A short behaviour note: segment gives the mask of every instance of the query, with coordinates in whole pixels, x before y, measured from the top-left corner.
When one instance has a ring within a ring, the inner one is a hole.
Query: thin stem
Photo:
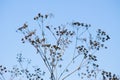
[[[78,29],[77,27],[77,32],[76,37],[75,46],[73,56],[73,60],[74,62],[74,58],[76,49],[78,36]]]
[[[49,29],[52,34],[57,41],[57,39],[55,35],[51,30],[52,29]]]
[[[2,80],[1,76],[0,79],[1,80]]]
[[[61,80],[63,80],[71,75],[80,69],[84,60],[84,58],[83,58],[79,66],[77,67],[79,68],[77,68],[73,71],[67,75]]]
[[[76,56],[75,56],[66,67],[60,75],[58,79],[59,80],[60,80],[60,79],[68,67],[72,64],[73,60],[75,60],[80,54]]]
[[[5,80],[6,80],[2,73],[0,72],[1,77],[2,76],[3,80]],[[0,79],[2,80],[1,78]]]
[[[77,71],[78,71],[79,68],[76,69],[72,72],[70,73],[61,80],[63,80]]]
[[[57,68],[55,69],[56,71],[56,80],[57,80],[58,75],[57,74]]]
[[[42,50],[39,46],[40,50],[39,52],[39,53],[45,64],[51,74],[51,75],[53,78],[55,80],[55,76],[54,76],[52,68],[51,68],[49,63],[45,55],[42,55],[45,53],[41,52],[40,51],[42,51]]]
[[[59,80],[60,80],[60,79],[66,70],[70,65],[73,61],[73,58],[63,71],[60,75],[58,79]]]
[[[39,27],[41,30],[41,26],[39,22],[37,21]]]
[[[51,70],[49,65],[48,64],[47,62],[46,64],[46,60],[45,56],[42,55],[43,53],[39,51],[39,53],[41,57],[49,71],[51,74]]]

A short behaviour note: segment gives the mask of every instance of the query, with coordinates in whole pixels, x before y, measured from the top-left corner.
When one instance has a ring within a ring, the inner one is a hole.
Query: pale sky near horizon
[[[25,54],[23,55],[31,58],[34,54],[29,53],[32,51],[34,52],[34,50],[31,46],[22,44],[20,40],[22,34],[16,33],[17,28],[23,24],[23,23],[27,22],[31,24],[30,22],[33,22],[33,17],[37,15],[37,13],[41,12],[42,13],[52,13],[56,16],[52,19],[55,19],[55,24],[59,24],[73,21],[73,20],[77,21],[81,21],[86,23],[90,23],[95,29],[100,28],[108,33],[111,37],[110,41],[107,42],[108,49],[107,50],[99,51],[101,52],[98,57],[99,59],[100,67],[104,69],[120,75],[120,51],[120,35],[120,0],[58,0],[60,1],[56,0],[0,0],[0,66],[1,64],[9,66],[15,65],[16,61],[16,54],[21,52]],[[36,56],[37,55],[33,56],[36,57]]]

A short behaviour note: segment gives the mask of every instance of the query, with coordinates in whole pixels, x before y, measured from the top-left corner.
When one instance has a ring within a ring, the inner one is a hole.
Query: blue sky
[[[23,23],[27,22],[31,24],[32,21],[33,23],[33,17],[37,15],[37,13],[41,12],[44,13],[52,13],[56,16],[53,18],[56,24],[60,25],[58,24],[74,21],[81,21],[86,23],[90,23],[94,29],[100,28],[104,30],[111,36],[111,40],[107,42],[107,44],[109,48],[106,50],[104,50],[100,51],[100,53],[98,57],[99,59],[100,66],[105,69],[114,73],[120,74],[120,69],[119,71],[120,66],[120,62],[119,64],[120,58],[120,46],[119,48],[120,42],[120,35],[119,37],[120,31],[120,1],[118,0],[58,0],[60,1],[54,0],[0,0],[0,64],[11,66],[16,64],[16,54],[21,52],[25,54],[23,55],[26,56],[29,58],[34,58],[37,56],[33,54],[31,54],[31,51],[35,52],[35,50],[28,44],[25,45],[21,43],[20,39],[22,38],[21,34],[15,32],[20,25],[21,27]]]

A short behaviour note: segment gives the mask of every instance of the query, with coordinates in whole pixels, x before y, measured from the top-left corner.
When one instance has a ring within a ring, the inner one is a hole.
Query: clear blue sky
[[[22,44],[20,40],[22,36],[18,33],[16,33],[17,28],[27,21],[28,23],[32,22],[34,16],[38,14],[37,13],[41,12],[44,13],[52,13],[55,15],[54,19],[58,25],[62,23],[70,22],[74,20],[92,24],[94,29],[100,28],[106,31],[111,37],[111,39],[107,44],[109,48],[106,50],[100,51],[101,53],[98,58],[99,58],[100,67],[101,67],[109,71],[111,71],[114,73],[120,74],[120,49],[120,4],[120,0],[0,0],[0,64],[7,65],[11,66],[16,64],[16,54],[21,52],[25,54],[23,55],[26,56],[29,58],[34,58],[37,56],[33,54],[32,55],[31,51],[35,52],[33,48],[28,44],[26,45]]]

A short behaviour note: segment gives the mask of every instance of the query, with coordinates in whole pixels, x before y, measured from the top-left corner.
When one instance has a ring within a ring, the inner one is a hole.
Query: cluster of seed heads
[[[107,79],[112,80],[119,80],[120,78],[115,74],[110,73],[112,72],[102,71],[103,80],[109,80]]]
[[[0,75],[1,75],[7,72],[7,71],[6,67],[5,67],[1,65],[0,66]]]

